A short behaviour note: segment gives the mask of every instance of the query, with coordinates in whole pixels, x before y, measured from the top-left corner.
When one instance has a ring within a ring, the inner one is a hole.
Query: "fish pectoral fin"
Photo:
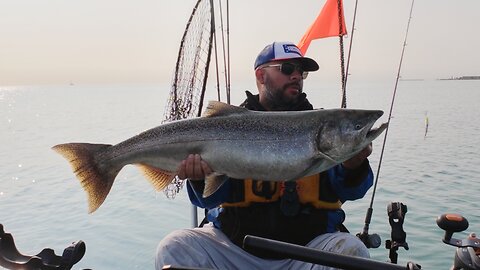
[[[342,163],[335,160],[326,154],[320,151],[319,151],[316,153],[317,159],[321,159],[328,160],[326,161],[336,164]]]
[[[291,179],[286,179],[286,181],[294,181],[303,178],[303,177],[312,175],[320,173],[336,165],[337,163],[332,159],[325,155],[328,159],[321,158],[315,159],[312,163],[307,169]]]
[[[171,172],[160,169],[146,164],[136,164],[141,170],[145,176],[154,187],[156,191],[161,191],[167,187],[172,181],[174,178],[176,174],[175,172]]]
[[[205,185],[203,193],[204,198],[208,197],[214,193],[225,183],[227,179],[224,174],[213,173],[205,177]]]

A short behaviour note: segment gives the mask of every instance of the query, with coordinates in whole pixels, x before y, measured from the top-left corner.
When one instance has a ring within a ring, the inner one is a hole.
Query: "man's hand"
[[[183,180],[188,178],[190,180],[203,180],[205,177],[213,172],[212,170],[206,162],[202,160],[200,154],[190,154],[187,159],[183,160],[177,170],[177,174],[179,178]]]
[[[355,156],[348,160],[344,162],[343,161],[343,166],[348,169],[354,169],[360,166],[364,161],[372,152],[372,143],[370,143],[370,144]]]

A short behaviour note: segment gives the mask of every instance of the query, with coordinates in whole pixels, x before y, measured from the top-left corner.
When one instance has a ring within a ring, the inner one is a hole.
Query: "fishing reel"
[[[480,270],[480,240],[476,237],[475,233],[471,233],[467,238],[462,240],[453,238],[452,239],[453,233],[465,231],[469,225],[468,221],[463,216],[456,214],[443,214],[437,218],[436,222],[441,229],[445,230],[445,234],[442,240],[445,243],[457,247],[455,254],[454,264],[450,270]]]
[[[363,230],[361,233],[357,233],[356,235],[364,244],[367,248],[378,248],[381,244],[381,239],[379,235],[375,233],[374,234],[370,234],[368,233],[370,221],[372,216],[373,211],[372,207],[368,208],[364,226]]]
[[[62,256],[57,256],[52,249],[48,248],[43,249],[41,252],[35,255],[24,255],[18,251],[15,245],[13,237],[10,233],[5,233],[2,224],[0,224],[0,266],[7,269],[30,270],[69,270],[84,256],[86,249],[85,243],[81,240],[73,243],[71,245],[64,249]]]

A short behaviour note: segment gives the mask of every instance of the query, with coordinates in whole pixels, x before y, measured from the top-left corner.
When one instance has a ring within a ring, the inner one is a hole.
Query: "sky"
[[[170,83],[180,42],[185,26],[196,0],[35,0],[0,0],[0,85],[87,83]],[[403,79],[432,79],[466,75],[480,75],[480,36],[477,31],[480,24],[480,0],[416,0],[414,6],[401,73]],[[230,0],[229,4],[231,81],[238,82],[253,80],[253,63],[258,53],[265,45],[274,41],[290,41],[297,43],[321,10],[325,0]],[[349,44],[353,40],[349,71],[349,80],[387,80],[396,77],[407,26],[411,4],[411,0],[359,0],[352,40],[352,24],[355,4],[355,0],[344,0],[346,22],[349,34],[344,40],[346,58]],[[338,38],[328,38],[314,41],[306,54],[319,62],[320,70],[309,77],[320,81],[337,81],[340,73]],[[225,8],[227,0],[220,0]]]

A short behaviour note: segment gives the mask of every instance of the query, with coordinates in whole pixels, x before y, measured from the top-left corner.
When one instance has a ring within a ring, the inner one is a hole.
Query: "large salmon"
[[[52,148],[64,156],[70,163],[74,171],[88,195],[89,212],[95,211],[104,201],[109,192],[117,174],[126,164],[134,164],[139,166],[156,189],[161,191],[171,182],[181,161],[191,154],[199,154],[210,166],[215,173],[205,179],[204,197],[208,197],[222,184],[226,176],[241,179],[250,178],[271,181],[289,181],[326,170],[352,157],[363,149],[387,127],[384,123],[377,129],[371,129],[375,122],[384,112],[376,110],[334,109],[287,112],[257,112],[219,102],[211,101],[201,117],[167,123],[146,131],[115,145],[102,144],[70,143],[57,145]]]

